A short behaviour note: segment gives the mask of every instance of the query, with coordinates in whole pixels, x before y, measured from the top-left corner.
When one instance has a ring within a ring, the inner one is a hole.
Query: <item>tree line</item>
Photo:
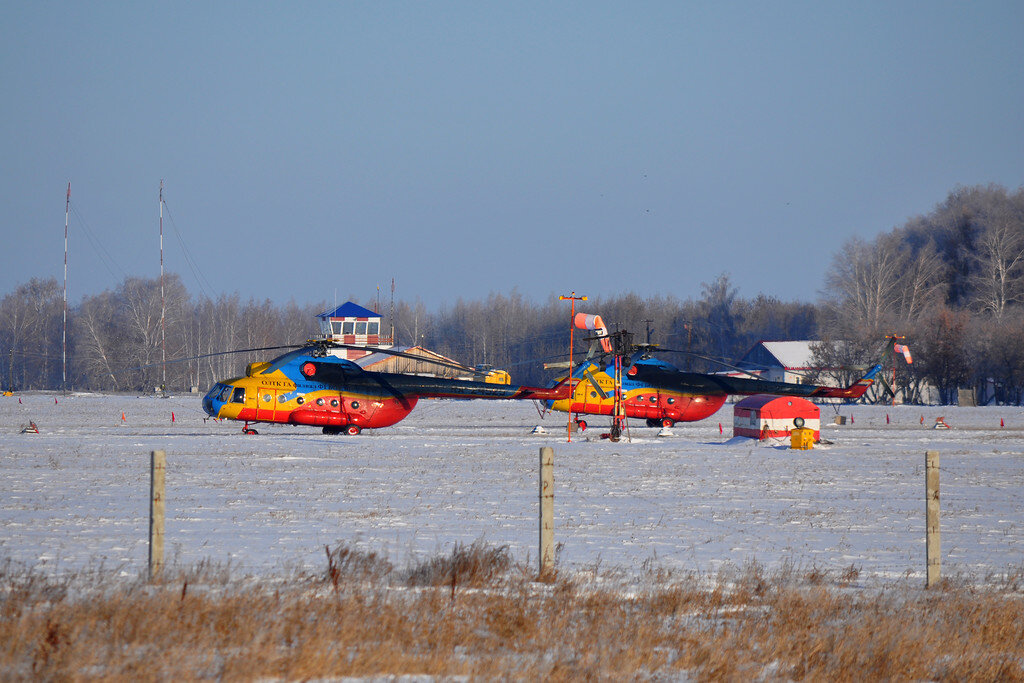
[[[819,337],[816,360],[820,366],[845,367],[868,364],[882,357],[889,366],[895,337],[912,348],[913,363],[904,367],[901,361],[893,391],[908,402],[920,401],[925,383],[935,386],[941,403],[956,403],[958,388],[973,388],[982,399],[1017,405],[1024,399],[1024,247],[1024,187],[1012,192],[998,185],[957,187],[928,214],[918,216],[869,242],[855,238],[846,241],[833,257],[825,285],[825,297],[819,304]]]
[[[665,350],[665,358],[681,368],[707,372],[723,369],[710,359],[736,360],[759,340],[817,339],[815,362],[846,382],[867,365],[889,361],[894,336],[913,349],[914,364],[902,365],[891,390],[885,382],[872,398],[883,401],[892,389],[905,401],[921,400],[925,383],[936,387],[943,402],[955,402],[958,388],[973,387],[989,392],[996,401],[1018,404],[1024,399],[1024,212],[1024,191],[994,186],[958,187],[931,211],[869,241],[852,237],[834,254],[819,302],[783,301],[769,295],[741,298],[726,273],[702,286],[699,298],[641,297],[632,293],[589,300],[578,310],[601,315],[611,331],[629,330],[637,342],[652,341]],[[0,376],[4,388],[148,392],[164,386],[171,391],[208,388],[216,380],[241,375],[246,364],[278,355],[276,348],[303,342],[319,332],[316,315],[332,307],[326,301],[306,306],[243,299],[238,293],[211,298],[192,296],[176,273],[157,279],[128,277],[114,289],[84,298],[65,313],[62,289],[55,279],[32,279],[0,299],[0,354],[6,352]],[[398,301],[381,311],[385,330],[393,324],[396,344],[424,346],[468,365],[484,363],[509,370],[517,383],[543,384],[554,376],[542,363],[566,359],[570,305],[554,299],[537,303],[514,291],[428,310],[421,301]],[[237,349],[263,349],[240,354],[223,353]],[[372,310],[374,302],[354,300]]]

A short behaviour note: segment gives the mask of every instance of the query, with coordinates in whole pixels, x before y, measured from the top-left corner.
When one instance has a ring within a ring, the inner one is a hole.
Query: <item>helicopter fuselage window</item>
[[[244,387],[236,387],[233,392],[231,399],[231,403],[239,403],[244,404],[245,400],[245,391]]]

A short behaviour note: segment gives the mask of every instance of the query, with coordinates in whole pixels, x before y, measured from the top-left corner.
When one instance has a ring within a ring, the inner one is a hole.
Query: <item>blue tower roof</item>
[[[381,317],[380,314],[376,313],[350,301],[348,301],[332,311],[326,311],[316,316],[319,318],[345,318],[349,317],[360,318],[366,318]]]

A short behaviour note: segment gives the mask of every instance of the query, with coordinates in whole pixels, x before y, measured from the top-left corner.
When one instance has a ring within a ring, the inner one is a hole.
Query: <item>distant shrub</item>
[[[510,569],[513,563],[508,547],[503,545],[494,549],[479,539],[468,546],[456,542],[451,554],[432,557],[412,567],[406,575],[406,583],[410,586],[436,586],[457,585],[477,587],[487,584]]]

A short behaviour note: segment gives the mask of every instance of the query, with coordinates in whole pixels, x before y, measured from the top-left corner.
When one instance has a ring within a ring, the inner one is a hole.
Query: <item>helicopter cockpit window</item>
[[[244,387],[236,387],[233,392],[231,399],[231,403],[240,403],[244,404],[245,400],[245,391]]]
[[[218,393],[217,399],[223,402],[227,402],[230,396],[232,388],[229,386],[224,386],[222,390]]]

